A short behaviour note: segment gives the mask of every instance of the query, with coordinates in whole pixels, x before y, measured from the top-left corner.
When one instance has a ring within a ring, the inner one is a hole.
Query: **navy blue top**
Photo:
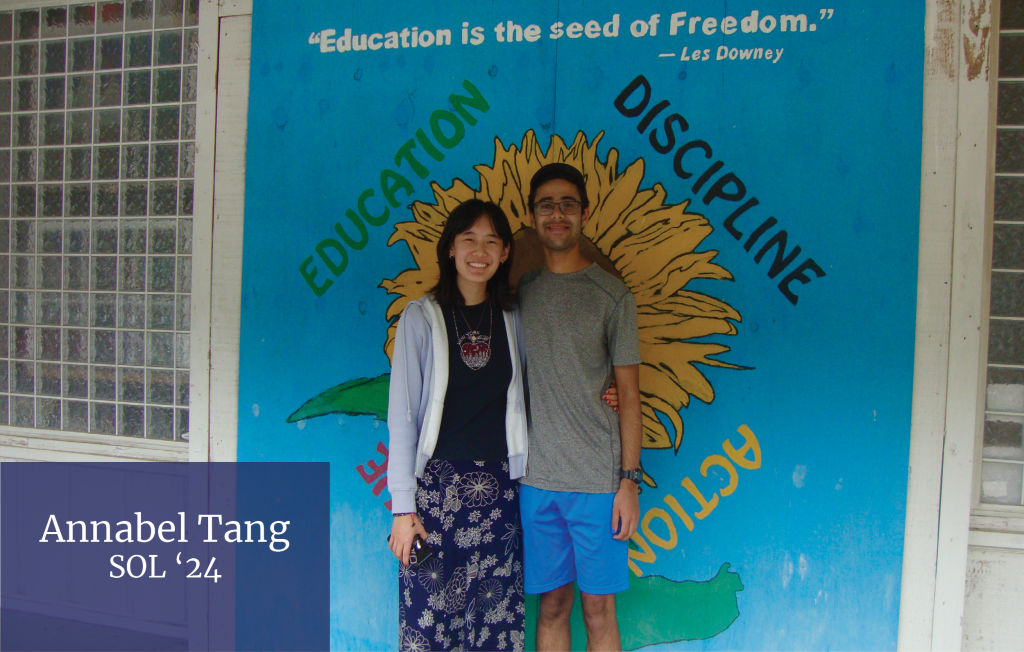
[[[506,460],[508,455],[505,427],[507,393],[512,377],[512,364],[504,317],[501,309],[486,303],[460,308],[442,308],[446,325],[449,348],[449,377],[439,434],[433,457],[437,459],[472,461],[495,461]],[[490,336],[490,358],[485,366],[477,370],[472,369],[463,361],[453,319],[457,319],[458,335],[463,337],[470,331],[476,329],[483,336]]]

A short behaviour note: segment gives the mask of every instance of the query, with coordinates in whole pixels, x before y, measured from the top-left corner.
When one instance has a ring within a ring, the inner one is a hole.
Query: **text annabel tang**
[[[158,525],[143,519],[141,512],[134,512],[135,522],[127,520],[117,521],[112,529],[110,521],[65,521],[63,531],[55,513],[49,516],[39,543],[149,543],[158,541],[164,543],[187,543],[186,512],[177,512],[178,521],[165,520]],[[272,521],[267,529],[262,521],[225,521],[221,514],[199,514],[196,524],[207,533],[202,543],[268,543],[270,551],[277,553],[289,550],[290,540],[281,537],[286,534],[290,521]],[[166,577],[166,570],[159,570],[158,554],[136,554],[128,556],[117,554],[110,557],[111,570],[109,576],[116,579],[124,577],[161,579]],[[180,551],[175,558],[175,565],[193,568],[185,577],[195,579],[212,579],[215,583],[222,577],[215,567],[216,557],[211,556],[204,572],[200,571],[203,562],[196,558],[183,559]]]

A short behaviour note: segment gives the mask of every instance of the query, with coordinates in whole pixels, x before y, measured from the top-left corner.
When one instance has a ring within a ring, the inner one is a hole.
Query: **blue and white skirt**
[[[404,651],[437,650],[506,650],[520,652],[524,649],[525,608],[523,586],[523,555],[518,482],[509,479],[508,462],[487,462],[430,460],[418,484],[417,509],[435,554],[417,568],[399,566],[400,617],[399,648]]]

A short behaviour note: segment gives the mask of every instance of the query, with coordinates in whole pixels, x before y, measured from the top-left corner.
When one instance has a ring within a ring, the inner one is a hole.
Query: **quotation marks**
[[[833,17],[834,11],[833,9],[820,9],[820,20],[829,20]],[[813,22],[808,26],[810,31],[816,31],[817,26]]]
[[[308,42],[311,45],[315,45],[321,43],[321,32],[312,32],[309,37]]]

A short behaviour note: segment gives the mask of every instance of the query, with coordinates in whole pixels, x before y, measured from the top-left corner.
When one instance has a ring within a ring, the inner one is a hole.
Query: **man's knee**
[[[559,620],[568,618],[570,612],[574,601],[574,588],[572,582],[561,587],[545,593],[541,595],[540,602],[539,617],[544,620]]]
[[[610,625],[616,622],[615,599],[614,594],[604,595],[597,595],[581,594],[584,620],[588,632],[603,630]]]

